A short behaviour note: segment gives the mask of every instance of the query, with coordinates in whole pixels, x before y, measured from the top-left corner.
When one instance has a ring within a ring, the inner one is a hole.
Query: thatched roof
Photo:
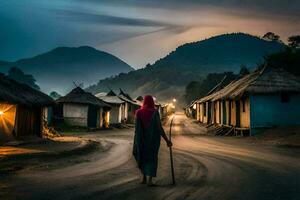
[[[121,104],[125,102],[122,100],[117,96],[116,95],[113,91],[110,91],[110,92],[106,94],[107,93],[99,93],[95,95],[98,98],[102,100],[106,103],[111,104]]]
[[[139,105],[136,101],[131,98],[130,96],[121,89],[120,88],[120,92],[118,96],[120,99],[124,101],[135,105]]]
[[[217,95],[219,91],[223,89],[226,85],[224,85],[224,83],[227,77],[227,75],[225,75],[221,81],[213,88],[209,91],[205,97],[198,99],[195,100],[191,102],[190,107],[194,105],[192,104],[198,103],[205,102],[212,99]]]
[[[111,91],[107,93],[107,96],[117,96],[115,92],[113,90],[109,90]]]
[[[34,89],[27,85],[20,83],[8,78],[3,74],[0,74],[0,102],[4,103],[17,104],[29,106],[43,106],[50,105],[55,103],[53,99],[47,95],[39,91]]]
[[[227,86],[221,90],[213,94],[203,98],[201,102],[209,100],[228,99],[235,99],[241,97],[244,93],[259,94],[267,94],[287,92],[290,93],[300,93],[300,78],[287,72],[280,68],[266,67],[261,70],[254,72],[248,75],[247,75],[240,79],[231,83]]]
[[[77,87],[74,89],[69,93],[67,95],[60,98],[55,102],[60,103],[70,103],[87,104],[102,107],[111,108],[110,105],[107,104],[90,93],[85,91],[81,88],[79,87]]]

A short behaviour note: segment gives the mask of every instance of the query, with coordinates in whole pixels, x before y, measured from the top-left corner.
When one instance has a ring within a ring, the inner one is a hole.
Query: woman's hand
[[[170,147],[173,145],[171,141],[169,139],[167,142],[167,146]]]

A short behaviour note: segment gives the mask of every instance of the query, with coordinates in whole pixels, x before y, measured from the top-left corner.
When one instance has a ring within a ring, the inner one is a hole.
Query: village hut
[[[121,100],[112,90],[110,92],[106,93],[99,93],[95,95],[95,96],[111,106],[110,117],[110,123],[113,124],[119,124],[123,122],[125,122],[125,101]]]
[[[236,132],[249,132],[252,136],[258,133],[263,129],[275,126],[281,126],[300,125],[299,116],[300,118],[300,79],[297,77],[279,68],[269,67],[265,67],[261,70],[258,70],[235,81],[234,81],[224,88],[207,97],[200,100],[205,103],[208,98],[214,104],[213,123],[233,127]]]
[[[41,137],[44,131],[51,116],[48,116],[48,107],[53,105],[54,101],[47,95],[24,84],[19,83],[6,77],[4,74],[0,74],[0,141],[6,141],[15,138],[20,138],[26,136],[39,136]]]
[[[167,104],[164,104],[160,102],[154,97],[155,108],[157,109],[160,115],[161,120],[162,119],[166,117],[168,115]],[[143,103],[143,97],[141,96],[136,97],[134,100],[138,103],[136,104],[142,105]]]
[[[197,108],[196,101],[192,101],[191,103],[186,106],[185,110],[185,114],[189,117],[195,119],[197,118],[197,110],[196,110]]]
[[[162,119],[168,116],[168,104],[164,104],[157,101],[155,101],[155,106],[159,113],[161,119]]]
[[[196,111],[196,118],[198,122],[209,124],[215,124],[213,123],[222,124],[223,122],[223,116],[221,110],[225,108],[225,105],[221,102],[216,102],[212,101],[212,100],[217,93],[219,91],[225,87],[228,79],[227,75],[225,75],[221,81],[217,84],[208,92],[206,96],[200,99],[193,101],[196,106],[194,106]]]
[[[210,124],[213,123],[213,119],[215,119],[212,117],[214,112],[213,105],[211,101],[212,97],[212,94],[201,99],[197,100],[194,102],[196,106],[196,119],[201,122],[206,124]]]
[[[134,120],[135,112],[135,111],[139,109],[142,106],[138,102],[131,98],[129,94],[125,93],[120,87],[120,92],[118,96],[121,100],[125,102],[124,113],[126,123],[134,123],[135,119]]]
[[[165,104],[161,103],[159,109],[159,111],[161,119],[162,119],[168,116],[169,112],[168,111],[168,104]]]
[[[60,98],[56,102],[58,103],[58,107],[56,110],[56,116],[64,121],[62,122],[69,126],[73,126],[93,128],[103,128],[101,127],[108,128],[110,121],[110,112],[111,106],[107,104],[90,93],[85,91],[81,87],[77,87],[66,95]]]

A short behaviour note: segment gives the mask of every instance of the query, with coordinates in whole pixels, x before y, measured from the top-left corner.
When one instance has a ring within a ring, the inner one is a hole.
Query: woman
[[[168,139],[161,124],[160,117],[158,112],[155,108],[154,102],[152,96],[149,95],[144,97],[143,105],[142,108],[136,111],[135,135],[134,139],[133,154],[137,162],[138,166],[141,171],[143,175],[143,179],[142,184],[148,184],[148,186],[154,186],[152,178],[156,176],[158,160],[158,153],[160,145],[160,137],[162,136],[166,142],[168,146],[172,146],[172,143]],[[147,176],[149,177],[148,182],[147,181]]]

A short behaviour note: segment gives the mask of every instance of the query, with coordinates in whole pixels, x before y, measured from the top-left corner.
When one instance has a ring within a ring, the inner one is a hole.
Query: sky
[[[245,32],[260,36],[269,31],[279,34],[284,42],[290,35],[300,35],[300,0],[206,0],[0,0],[0,60],[13,61],[43,53],[59,46],[79,46],[88,45],[110,53],[120,58],[133,67],[138,68],[144,67],[148,63],[152,63],[168,54],[179,46],[185,43],[202,40],[219,34],[237,32]]]

